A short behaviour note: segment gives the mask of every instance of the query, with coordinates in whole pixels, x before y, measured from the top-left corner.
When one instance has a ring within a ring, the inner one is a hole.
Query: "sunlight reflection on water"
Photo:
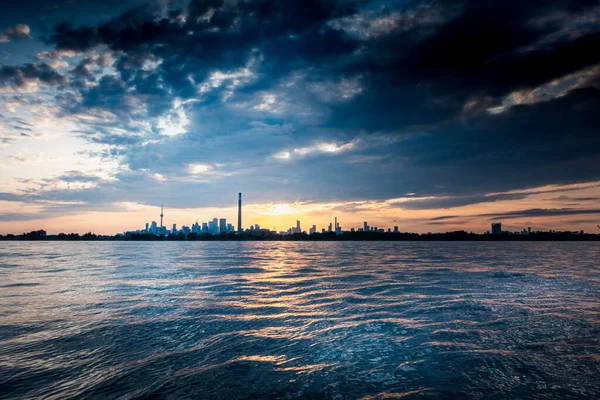
[[[0,250],[0,398],[116,398],[317,398],[460,397],[535,398],[550,397],[600,398],[600,273],[597,262],[600,252],[597,243],[413,243],[359,242],[285,243],[209,242],[130,243],[108,242],[52,243],[5,242]]]

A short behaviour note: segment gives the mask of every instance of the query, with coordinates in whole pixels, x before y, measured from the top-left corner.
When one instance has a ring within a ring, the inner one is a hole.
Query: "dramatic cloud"
[[[591,214],[600,214],[600,209],[572,209],[564,208],[562,209],[533,209],[509,212],[502,213],[486,214],[480,215],[486,217],[491,217],[495,220],[528,217],[560,216]]]
[[[540,2],[459,0],[373,1],[320,0],[275,2],[264,0],[192,0],[188,2],[131,2],[97,16],[62,8],[42,28],[16,14],[12,19],[29,24],[4,29],[0,41],[31,37],[30,27],[43,35],[23,43],[34,47],[10,50],[21,58],[4,58],[0,63],[2,158],[10,166],[5,180],[16,192],[28,190],[47,199],[83,202],[92,209],[106,202],[152,204],[164,201],[177,208],[225,206],[240,189],[257,203],[293,202],[345,204],[345,212],[362,213],[364,209],[349,210],[357,202],[384,202],[389,213],[412,213],[433,224],[452,220],[432,219],[461,213],[428,214],[447,209],[471,209],[470,215],[493,214],[479,207],[513,207],[516,201],[528,204],[520,208],[542,208],[528,201],[548,201],[531,192],[532,188],[600,182],[600,54],[596,48],[600,40],[600,4],[590,0]],[[82,160],[76,167],[58,163],[46,173],[20,169],[36,160],[34,154],[44,154],[43,164],[59,157],[45,150],[53,139],[79,160],[86,155],[106,179],[67,184],[67,175],[92,169]],[[599,196],[595,188],[578,188],[567,204],[544,203],[543,209],[590,209],[588,200]],[[24,0],[34,9],[33,0]]]
[[[54,85],[66,82],[66,78],[53,70],[45,64],[26,64],[19,66],[0,66],[0,89],[5,88],[9,88],[18,91],[31,92],[35,91],[41,86],[50,85]]]

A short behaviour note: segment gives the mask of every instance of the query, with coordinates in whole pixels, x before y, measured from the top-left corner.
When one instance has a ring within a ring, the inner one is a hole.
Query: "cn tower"
[[[238,233],[242,233],[242,194],[240,191],[238,199]]]
[[[160,219],[161,217],[160,224],[161,229],[163,226],[163,215],[164,217],[163,209],[163,205],[161,202],[161,210]]]

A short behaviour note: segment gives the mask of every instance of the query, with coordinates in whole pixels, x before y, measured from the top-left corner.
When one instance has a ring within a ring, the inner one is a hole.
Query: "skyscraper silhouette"
[[[492,226],[492,234],[502,234],[502,224],[500,223],[492,223],[491,228]]]
[[[238,232],[241,233],[242,231],[242,194],[240,191],[238,199]]]

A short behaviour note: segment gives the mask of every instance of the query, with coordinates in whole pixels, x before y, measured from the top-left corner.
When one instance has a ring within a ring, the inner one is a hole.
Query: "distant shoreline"
[[[319,241],[401,241],[405,242],[458,241],[480,242],[513,241],[525,242],[538,241],[600,241],[600,235],[577,232],[534,232],[527,234],[504,233],[500,234],[476,234],[463,231],[429,234],[381,232],[346,232],[339,234],[332,232],[308,234],[304,233],[297,233],[284,236],[266,231],[238,233],[225,233],[217,235],[192,233],[187,235],[182,234],[176,235],[159,236],[145,233],[141,234],[115,235],[97,235],[90,232],[82,235],[76,233],[51,235],[42,230],[16,235],[0,235],[0,241],[150,241],[154,242],[187,241]]]

